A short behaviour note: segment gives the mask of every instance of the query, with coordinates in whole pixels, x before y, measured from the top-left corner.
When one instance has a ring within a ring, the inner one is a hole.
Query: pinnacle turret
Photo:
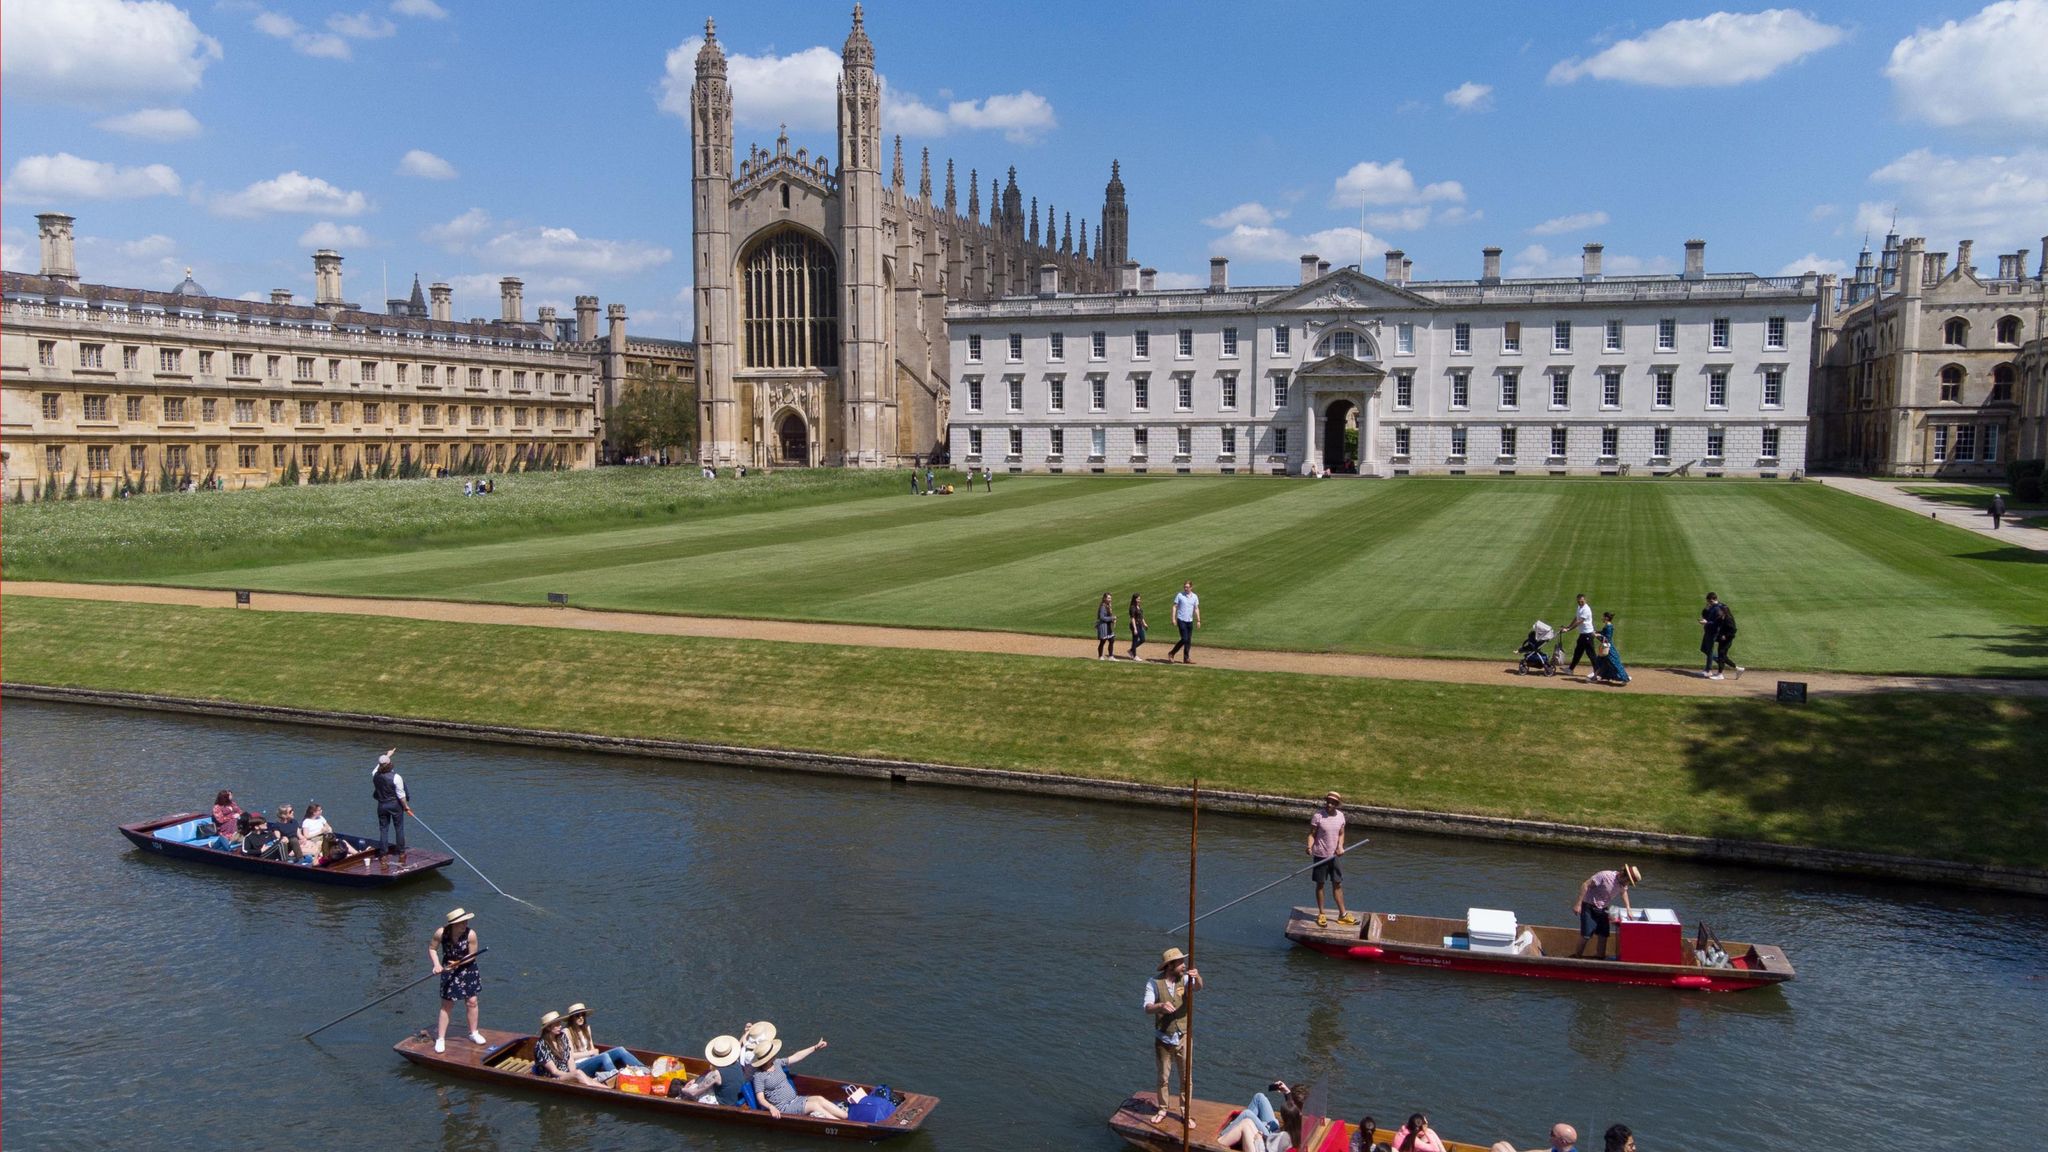
[[[715,21],[707,19],[705,27],[705,39],[696,58],[696,66],[699,74],[710,73],[724,75],[726,71],[726,58],[715,34]]]
[[[980,219],[980,196],[978,180],[978,170],[970,168],[969,185],[969,198],[967,212],[967,218],[971,221],[978,223]]]
[[[862,6],[857,2],[853,10],[853,25],[842,51],[843,62],[848,67],[872,67],[874,63],[874,48],[865,31]]]
[[[1040,232],[1037,199],[1034,195],[1030,201],[1030,211],[1027,235],[1028,242],[1033,246],[1039,245]]]
[[[919,193],[921,200],[929,202],[932,195],[932,183],[929,151],[929,147],[922,148]]]
[[[944,205],[946,212],[950,215],[957,215],[957,198],[955,184],[954,161],[949,157],[946,167],[946,178],[944,196]]]
[[[892,167],[892,186],[900,190],[905,182],[903,157],[902,138],[900,134],[894,136],[894,151]]]

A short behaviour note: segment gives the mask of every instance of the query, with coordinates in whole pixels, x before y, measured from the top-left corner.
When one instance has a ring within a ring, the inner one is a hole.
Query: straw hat
[[[1342,798],[1339,792],[1333,790],[1325,794],[1324,799],[1329,802],[1341,804]]]
[[[562,1014],[565,1019],[581,1016],[587,1016],[589,1011],[585,1005],[579,1002],[569,1006]]]
[[[1174,963],[1188,960],[1187,956],[1180,948],[1168,948],[1163,954],[1158,970],[1163,972]]]
[[[447,914],[443,926],[452,926],[473,920],[475,915],[462,908],[458,907]]]
[[[754,1058],[754,1068],[766,1068],[772,1063],[783,1047],[783,1042],[779,1038],[770,1040],[763,1046],[757,1046]]]
[[[750,1046],[758,1050],[766,1046],[777,1038],[777,1031],[772,1022],[762,1021],[749,1024],[741,1036],[741,1043],[746,1046]]]
[[[1636,885],[1642,883],[1642,875],[1639,868],[1634,865],[1630,864],[1624,866],[1626,876],[1630,885]]]
[[[543,1014],[540,1019],[540,1031],[544,1033],[550,1026],[562,1020],[562,1014],[552,1010]]]
[[[738,1061],[740,1054],[740,1040],[728,1034],[720,1034],[707,1043],[704,1050],[704,1057],[713,1067],[720,1068],[729,1067]]]

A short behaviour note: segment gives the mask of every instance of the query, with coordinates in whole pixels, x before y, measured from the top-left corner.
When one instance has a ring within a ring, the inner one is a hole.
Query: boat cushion
[[[158,829],[152,834],[154,838],[185,844],[203,843],[214,838],[210,836],[202,837],[198,835],[198,826],[203,823],[211,823],[203,818],[196,818],[174,825]]]

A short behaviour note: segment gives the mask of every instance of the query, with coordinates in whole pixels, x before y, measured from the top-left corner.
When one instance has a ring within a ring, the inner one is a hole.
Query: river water
[[[486,1026],[531,1030],[543,1009],[591,1003],[599,1041],[690,1051],[748,1019],[772,1018],[792,1044],[833,1041],[805,1070],[935,1093],[945,1101],[911,1149],[1116,1149],[1104,1119],[1152,1076],[1142,986],[1185,908],[1186,815],[1168,810],[410,739],[401,762],[421,814],[507,891],[543,906],[544,915],[497,896],[458,863],[442,876],[383,894],[324,891],[140,855],[112,825],[206,805],[222,786],[256,809],[319,798],[346,831],[370,829],[367,774],[377,743],[364,734],[18,702],[4,710],[4,1082],[0,1142],[15,1149],[111,1146],[212,1149],[254,1143],[337,1149],[784,1149],[816,1142],[672,1122],[465,1084],[413,1068],[389,1046],[433,1018],[432,981],[306,1042],[300,1033],[426,971],[427,934],[455,904],[479,911]],[[1787,988],[1715,996],[1377,968],[1296,950],[1280,935],[1288,906],[1308,892],[1291,884],[1202,922],[1199,950],[1210,989],[1198,1008],[1198,1094],[1239,1101],[1274,1077],[1323,1081],[1333,1112],[1394,1118],[1421,1107],[1450,1138],[1540,1146],[1550,1122],[1567,1119],[1590,1138],[1617,1119],[1634,1126],[1643,1151],[1945,1144],[2018,1148],[2048,1131],[2048,903],[1932,888],[1648,859],[1640,901],[1786,948],[1801,976]],[[1515,908],[1523,919],[1566,924],[1577,881],[1608,860],[1586,852],[1380,833],[1347,860],[1353,907],[1457,915],[1470,904]],[[1275,821],[1213,816],[1202,823],[1202,906],[1219,904],[1299,866],[1298,829]]]

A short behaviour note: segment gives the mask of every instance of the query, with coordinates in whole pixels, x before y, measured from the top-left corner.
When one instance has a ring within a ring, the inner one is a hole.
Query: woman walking
[[[1099,603],[1096,620],[1096,634],[1098,642],[1097,659],[1102,660],[1114,660],[1114,642],[1115,620],[1111,593],[1104,592]]]
[[[1610,611],[1603,613],[1603,625],[1596,634],[1593,671],[1588,678],[1588,682],[1599,681],[1621,685],[1630,683],[1630,677],[1621,659],[1615,640],[1614,614]]]
[[[1129,659],[1134,661],[1139,660],[1139,649],[1146,642],[1147,630],[1140,594],[1133,594],[1130,600],[1128,610],[1128,622],[1130,637]]]
[[[478,952],[477,935],[472,925],[474,915],[459,907],[448,913],[442,926],[435,929],[430,941],[430,958],[433,972],[440,976],[440,1004],[434,1050],[438,1053],[445,1051],[445,1036],[455,1001],[466,1001],[470,1041],[483,1046],[487,1041],[479,1029],[480,976],[474,958]]]

